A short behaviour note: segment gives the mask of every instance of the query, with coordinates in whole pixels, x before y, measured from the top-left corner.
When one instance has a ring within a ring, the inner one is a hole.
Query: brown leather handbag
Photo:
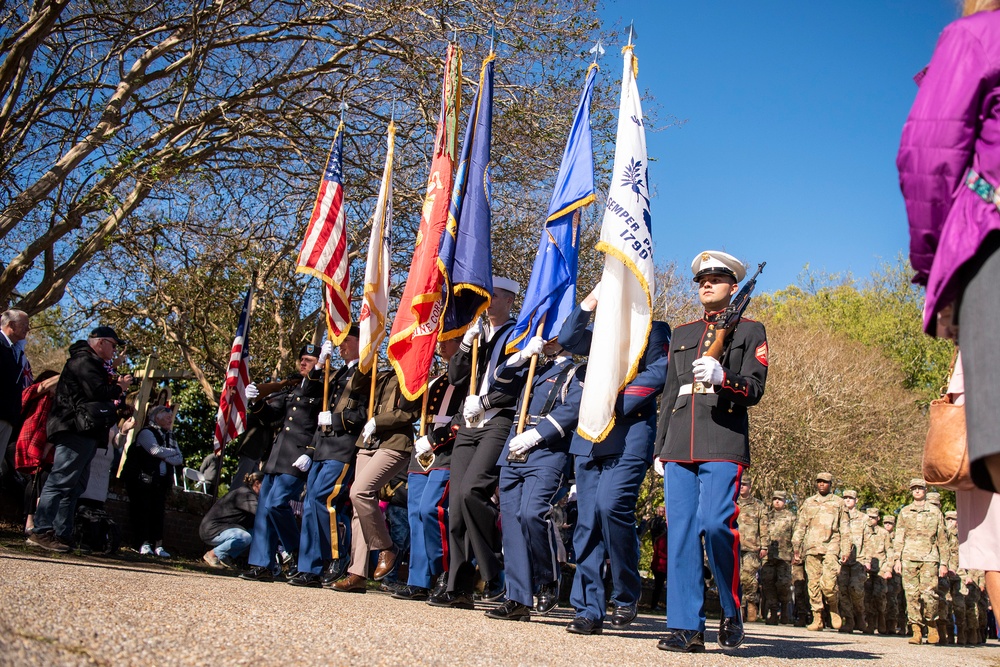
[[[965,410],[963,405],[956,405],[954,401],[955,396],[948,391],[957,356],[957,347],[947,381],[940,398],[931,402],[929,413],[929,428],[924,446],[922,466],[923,477],[927,484],[954,490],[970,490],[976,487],[971,478],[967,444]]]

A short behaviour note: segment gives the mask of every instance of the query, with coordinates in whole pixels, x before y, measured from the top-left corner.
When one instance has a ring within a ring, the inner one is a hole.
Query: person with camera
[[[89,466],[99,444],[106,447],[110,426],[128,409],[121,400],[125,390],[132,384],[132,376],[126,374],[115,379],[112,368],[120,350],[124,354],[124,344],[111,327],[101,326],[94,329],[86,340],[76,341],[70,348],[70,359],[66,362],[56,389],[55,401],[47,421],[48,438],[55,446],[53,467],[41,493],[34,517],[34,527],[27,539],[27,544],[58,552],[69,552],[73,533],[73,522],[77,501],[89,477]]]

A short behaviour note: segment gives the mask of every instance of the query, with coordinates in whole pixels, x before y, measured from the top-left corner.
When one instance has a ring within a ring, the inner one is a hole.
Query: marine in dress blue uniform
[[[487,617],[505,620],[530,620],[535,591],[540,599],[535,611],[547,614],[558,601],[559,569],[556,546],[557,534],[551,518],[554,501],[564,482],[569,460],[569,443],[578,420],[580,392],[569,393],[574,366],[571,358],[556,341],[547,344],[537,335],[526,344],[523,350],[514,354],[499,371],[494,385],[500,390],[518,397],[518,412],[498,461],[500,468],[499,489],[507,601],[499,607],[486,612]],[[529,370],[528,359],[537,352],[542,352],[533,379],[523,434],[516,433]]]
[[[718,641],[723,648],[735,648],[742,640],[739,542],[737,501],[741,476],[750,462],[748,409],[763,396],[767,372],[768,349],[764,325],[744,318],[726,340],[721,363],[703,354],[718,334],[716,326],[747,271],[741,262],[727,253],[709,251],[697,255],[691,269],[699,286],[699,298],[706,311],[703,317],[675,328],[670,347],[670,366],[661,404],[657,435],[658,459],[665,464],[665,500],[668,526],[667,593],[667,634],[657,646],[665,650],[691,652],[704,650],[705,617],[702,544],[718,588],[723,612]]]
[[[262,470],[265,475],[260,492],[248,562],[251,567],[240,578],[259,581],[271,581],[280,570],[277,554],[279,541],[285,550],[294,549],[299,545],[299,529],[289,501],[300,497],[306,478],[306,472],[301,466],[316,429],[317,417],[321,407],[323,387],[322,376],[313,372],[318,359],[319,347],[314,345],[305,345],[300,352],[299,369],[303,377],[301,382],[285,396],[284,401],[262,401],[251,403],[249,409],[263,421],[281,419],[279,430]]]
[[[635,516],[639,488],[652,460],[656,415],[656,398],[662,390],[667,373],[667,348],[670,338],[670,328],[665,322],[654,322],[637,377],[618,395],[615,410],[615,425],[604,441],[595,444],[574,432],[569,452],[574,455],[578,516],[572,539],[577,563],[570,600],[576,611],[576,617],[566,630],[578,634],[602,633],[607,599],[601,570],[609,560],[612,583],[611,599],[615,608],[612,617],[612,627],[626,628],[635,617],[641,590],[639,571],[639,544]],[[593,293],[566,319],[558,339],[565,349],[577,355],[589,355],[591,339],[590,317],[597,300]],[[586,369],[584,365],[576,371],[574,383],[581,394]]]
[[[449,530],[448,515],[451,454],[457,430],[462,423],[462,407],[468,392],[468,383],[450,384],[446,373],[430,381],[428,389],[427,413],[429,422],[425,437],[416,440],[407,475],[408,495],[407,513],[410,531],[410,553],[407,585],[393,594],[393,598],[411,600],[428,600],[432,585],[447,572]],[[438,342],[438,353],[445,362],[449,361],[460,345],[456,339]],[[426,469],[418,462],[418,455],[423,451],[433,455],[433,460]],[[443,586],[436,593],[444,593]]]
[[[292,585],[312,587],[332,584],[346,567],[350,537],[351,515],[347,508],[348,489],[353,480],[358,436],[367,419],[366,406],[370,385],[370,375],[357,373],[358,351],[358,330],[355,324],[338,349],[344,364],[331,375],[329,386],[329,403],[318,416],[318,426],[306,454],[313,460],[308,472],[303,509],[296,575],[288,581]],[[339,525],[344,525],[347,531],[342,540]]]

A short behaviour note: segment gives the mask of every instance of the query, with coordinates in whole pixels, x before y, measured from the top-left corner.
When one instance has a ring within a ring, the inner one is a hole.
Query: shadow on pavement
[[[76,558],[51,558],[8,553],[0,553],[0,558],[4,559],[43,563],[54,566],[84,567],[107,570],[113,570],[129,572],[139,572],[176,577],[183,576],[184,573],[172,571],[158,567],[144,567],[139,563],[132,567],[120,565],[113,562],[99,562],[83,560]]]

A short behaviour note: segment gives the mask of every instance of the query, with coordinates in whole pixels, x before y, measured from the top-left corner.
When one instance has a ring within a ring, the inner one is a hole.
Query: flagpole
[[[323,411],[329,411],[329,389],[330,367],[330,359],[328,355],[324,362],[323,400],[322,407]],[[323,296],[321,286],[321,297],[323,304],[322,315],[326,323],[328,340],[333,341],[332,330],[330,326],[330,319],[326,307],[326,300]],[[325,433],[327,427],[323,427]]]
[[[369,419],[374,418],[377,371],[377,356],[373,359],[371,371],[371,382],[368,412]]]
[[[538,358],[538,354],[533,354],[530,361],[529,369],[517,427],[516,434],[522,434],[526,422],[532,389],[532,385],[537,365]],[[537,327],[536,334],[538,336],[542,335],[545,319],[544,314]]]

